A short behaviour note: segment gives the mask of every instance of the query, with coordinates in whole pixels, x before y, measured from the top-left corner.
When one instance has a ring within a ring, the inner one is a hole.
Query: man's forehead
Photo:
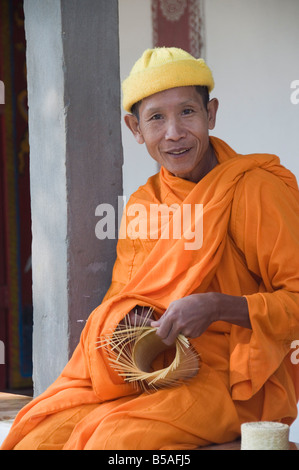
[[[153,109],[162,107],[166,107],[176,105],[185,105],[192,102],[201,102],[201,98],[200,94],[196,92],[195,86],[187,86],[185,87],[178,87],[162,91],[149,96],[143,99],[141,105],[140,109],[145,110]]]

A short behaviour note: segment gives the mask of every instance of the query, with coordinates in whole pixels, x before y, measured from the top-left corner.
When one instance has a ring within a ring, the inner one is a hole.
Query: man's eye
[[[151,118],[151,120],[157,120],[162,119],[162,115],[157,113],[158,114],[153,115]]]
[[[189,108],[187,108],[183,110],[183,115],[188,115],[193,113],[193,109]]]

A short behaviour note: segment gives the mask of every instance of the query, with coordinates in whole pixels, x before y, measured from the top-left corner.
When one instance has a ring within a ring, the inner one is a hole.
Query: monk
[[[212,443],[224,443],[239,438],[241,424],[248,421],[268,420],[291,424],[296,418],[299,393],[299,367],[291,361],[292,341],[299,339],[299,193],[295,176],[280,164],[278,156],[265,154],[239,155],[223,141],[209,134],[215,126],[219,101],[209,98],[214,84],[211,71],[204,61],[176,48],[157,48],[145,51],[123,84],[125,121],[138,143],[146,145],[149,155],[160,164],[161,170],[134,193],[128,202],[122,225],[123,236],[119,239],[111,286],[102,304],[91,313],[74,354],[58,378],[47,390],[19,412],[2,449],[31,450],[129,450],[194,449]],[[107,349],[97,348],[98,340],[117,328],[128,317],[136,316],[137,322],[149,309],[152,314],[147,320],[166,345],[172,345],[180,333],[185,336],[200,356],[199,369],[187,380],[149,392],[132,384],[112,367]],[[165,237],[165,223],[153,231],[151,216],[152,205],[177,208],[184,215],[184,207],[192,208],[180,236],[171,229]],[[137,218],[136,207],[143,215]],[[199,204],[203,211],[195,210]]]

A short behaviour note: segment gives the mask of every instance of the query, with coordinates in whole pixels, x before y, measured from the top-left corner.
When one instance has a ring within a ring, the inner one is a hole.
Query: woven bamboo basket
[[[119,325],[113,332],[100,338],[97,344],[98,349],[105,347],[111,367],[126,381],[145,391],[156,390],[177,385],[191,378],[196,375],[199,369],[200,357],[186,337],[181,334],[177,337],[174,346],[168,346],[160,339],[156,333],[157,329],[147,325],[147,321],[152,311],[151,309],[140,325],[132,324],[129,317],[125,317],[124,323]],[[161,368],[161,362],[165,361],[170,356],[171,360]],[[157,360],[161,355],[165,355],[163,360]],[[155,369],[155,360],[159,367]]]

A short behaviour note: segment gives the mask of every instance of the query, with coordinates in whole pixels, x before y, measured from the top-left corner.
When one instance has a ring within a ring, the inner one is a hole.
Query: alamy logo
[[[5,87],[3,82],[1,80],[0,83],[0,105],[3,104],[5,104]]]
[[[164,239],[182,239],[185,241],[184,246],[185,250],[197,250],[201,248],[203,243],[203,204],[172,204],[170,207],[165,204],[151,204],[147,206],[139,203],[130,204],[124,212],[123,208],[125,204],[124,198],[120,196],[118,199],[118,228],[119,232],[118,239],[124,239],[127,237],[131,239],[151,240]],[[116,239],[116,217],[114,207],[109,204],[100,204],[95,211],[95,215],[101,219],[96,223],[95,231],[96,237],[101,240],[106,239]]]
[[[291,360],[292,364],[296,365],[299,364],[299,340],[294,340],[291,344],[291,349],[295,349],[294,350],[291,355]]]
[[[0,341],[0,365],[4,365],[5,363],[5,346],[3,341]]]
[[[293,80],[291,84],[291,89],[295,89],[294,90],[291,94],[290,99],[291,99],[291,103],[297,105],[295,104],[299,104],[299,80]]]

